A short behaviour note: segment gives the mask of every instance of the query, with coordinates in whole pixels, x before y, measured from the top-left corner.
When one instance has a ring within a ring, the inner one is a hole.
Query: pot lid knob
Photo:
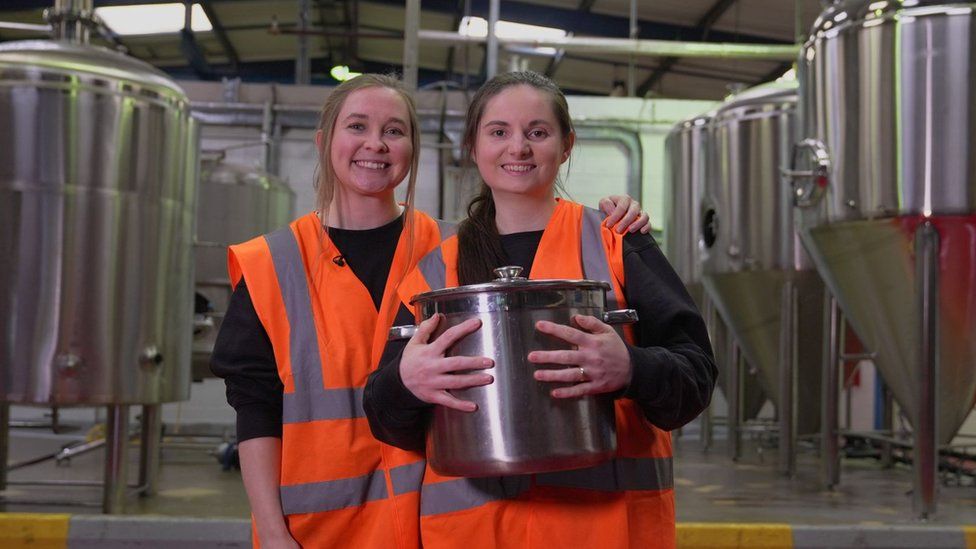
[[[506,281],[520,279],[526,278],[520,275],[524,269],[520,266],[502,266],[493,270],[497,280]]]

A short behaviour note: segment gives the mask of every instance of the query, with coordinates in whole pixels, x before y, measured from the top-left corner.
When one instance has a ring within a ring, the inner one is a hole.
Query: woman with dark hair
[[[569,157],[576,137],[563,93],[546,77],[529,71],[496,76],[478,91],[469,107],[463,147],[485,182],[481,193],[470,205],[468,218],[460,223],[457,236],[446,239],[437,250],[444,262],[423,261],[401,284],[400,295],[404,302],[417,293],[437,288],[430,281],[443,281],[445,287],[490,281],[494,267],[519,264],[531,278],[607,278],[613,289],[609,298],[637,310],[641,321],[624,337],[595,317],[576,315],[570,327],[540,320],[536,329],[572,344],[573,350],[531,352],[530,362],[563,365],[534,372],[537,382],[561,384],[550,393],[559,399],[606,393],[614,394],[618,449],[611,462],[584,469],[519,478],[466,479],[441,476],[427,468],[421,493],[421,537],[425,547],[674,547],[675,539],[671,441],[669,431],[686,424],[708,405],[717,373],[702,317],[651,236],[642,234],[621,235],[601,226],[599,213],[555,196],[559,168]],[[430,411],[435,404],[473,413],[475,404],[455,398],[449,390],[491,384],[491,361],[483,357],[444,357],[446,349],[480,326],[476,319],[454,326],[431,342],[439,317],[424,320],[409,343],[389,343],[378,370],[369,377],[363,403],[375,437],[405,449],[422,451]],[[413,323],[409,311],[402,307],[396,322]]]
[[[412,97],[394,77],[366,74],[341,84],[326,98],[315,138],[319,157],[316,209],[283,229],[229,248],[229,270],[235,289],[214,348],[211,370],[226,379],[228,400],[237,412],[237,428],[242,475],[251,507],[254,544],[267,548],[319,547],[408,548],[418,547],[419,488],[424,468],[421,456],[382,444],[371,435],[360,404],[366,379],[377,363],[399,303],[397,288],[404,275],[453,228],[412,209],[420,149],[419,125]],[[613,197],[618,206],[609,220],[625,228],[646,226],[646,217],[630,199]],[[407,179],[406,206],[398,205],[393,192]]]

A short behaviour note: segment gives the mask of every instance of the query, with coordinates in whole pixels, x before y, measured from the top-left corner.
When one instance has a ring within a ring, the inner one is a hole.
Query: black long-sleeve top
[[[282,397],[284,388],[279,376],[271,342],[256,313],[245,281],[241,278],[232,295],[215,343],[211,359],[211,371],[217,376],[225,379],[227,400],[237,413],[237,433],[238,441],[261,437],[282,437]],[[379,309],[403,222],[402,216],[388,224],[374,229],[356,230],[329,228],[329,236],[338,249],[345,265],[352,270],[369,291],[375,307]],[[330,294],[329,298],[342,299]]]
[[[676,429],[696,417],[709,403],[717,375],[713,355],[703,320],[689,295],[652,237],[641,234],[629,234],[624,237],[625,298],[628,306],[637,310],[640,319],[634,330],[636,345],[627,345],[633,367],[632,383],[617,397],[634,399],[651,423],[664,430]],[[370,375],[364,395],[364,408],[374,436],[381,441],[403,448],[415,450],[423,448],[426,429],[433,405],[417,399],[403,384],[399,370],[399,364],[406,341],[388,343],[377,371]],[[502,235],[502,246],[512,264],[519,265],[528,273],[542,236],[542,231]],[[413,324],[413,315],[402,306],[395,324]]]

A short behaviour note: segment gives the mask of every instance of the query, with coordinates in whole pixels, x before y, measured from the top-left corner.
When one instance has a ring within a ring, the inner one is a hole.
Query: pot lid
[[[447,297],[452,298],[494,292],[506,292],[529,291],[542,289],[555,290],[585,290],[602,289],[607,292],[611,289],[609,284],[601,281],[575,279],[548,279],[530,280],[522,276],[522,267],[516,266],[505,266],[494,269],[496,279],[492,282],[441,289],[416,295],[410,299],[410,304]]]

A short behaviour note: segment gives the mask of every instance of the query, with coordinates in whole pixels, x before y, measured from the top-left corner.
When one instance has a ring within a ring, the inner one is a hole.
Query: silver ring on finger
[[[581,366],[580,365],[579,370],[578,383],[582,383],[588,380],[585,369],[585,368]]]

